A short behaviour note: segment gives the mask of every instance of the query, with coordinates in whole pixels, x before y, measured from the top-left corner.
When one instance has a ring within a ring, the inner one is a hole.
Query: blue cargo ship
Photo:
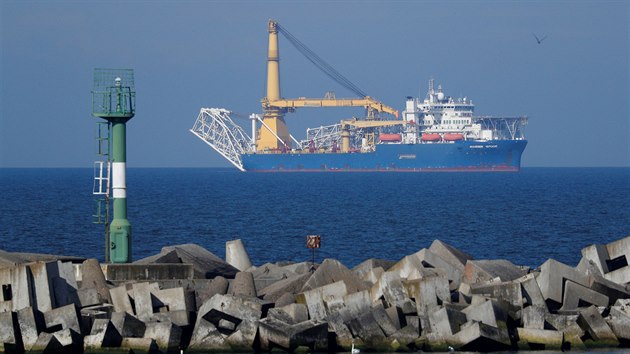
[[[527,117],[474,117],[474,104],[466,97],[455,98],[445,95],[440,85],[435,89],[433,79],[429,80],[428,92],[424,99],[408,97],[401,118],[397,109],[386,105],[369,96],[337,71],[274,20],[270,20],[267,27],[268,32],[267,75],[266,95],[262,100],[263,115],[253,114],[249,116],[251,120],[251,137],[231,117],[234,113],[222,108],[202,108],[193,127],[190,131],[202,140],[241,171],[282,172],[323,171],[516,171],[520,169],[521,156],[527,144],[522,127],[527,124]],[[282,35],[324,73],[342,86],[354,92],[358,97],[337,99],[333,92],[327,92],[324,98],[286,98],[281,95],[278,34]],[[305,140],[299,141],[289,133],[283,116],[301,107],[365,107],[365,119],[342,120],[336,124],[307,129]],[[395,118],[385,118],[380,114],[387,114]]]
[[[399,171],[404,172],[445,171],[520,171],[521,157],[527,143],[522,129],[527,123],[528,117],[509,117],[474,116],[474,104],[468,97],[456,98],[445,95],[441,87],[434,88],[434,81],[430,80],[427,96],[423,99],[408,97],[400,119],[386,120],[376,118],[344,120],[337,124],[308,129],[304,140],[298,141],[291,136],[293,144],[286,144],[280,149],[256,149],[257,121],[263,122],[258,115],[252,115],[252,138],[230,118],[231,112],[223,109],[209,108],[202,109],[191,132],[203,140],[241,171],[276,172],[356,171]]]
[[[512,141],[508,140],[484,141],[463,141],[450,144],[378,144],[373,152],[335,153],[309,153],[247,154],[242,155],[243,166],[246,171],[273,172],[300,172],[335,171],[390,171],[411,172],[436,171],[519,171],[521,155],[527,143],[525,140]]]

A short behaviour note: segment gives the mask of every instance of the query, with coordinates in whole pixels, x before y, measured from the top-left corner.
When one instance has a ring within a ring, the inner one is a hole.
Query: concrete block
[[[382,297],[390,308],[399,302],[409,298],[407,291],[398,272],[384,272],[381,276],[370,289],[370,295],[372,302],[378,302]]]
[[[279,266],[271,263],[267,263],[255,269],[250,271],[253,274],[257,292],[259,292],[263,289],[279,281],[294,277],[298,274],[284,267]],[[310,277],[310,272],[307,272],[309,275]],[[301,290],[301,288],[296,291]]]
[[[419,335],[417,329],[412,326],[405,326],[389,337],[387,339],[391,341],[395,340],[402,346],[400,347],[405,347],[410,348],[415,342]]]
[[[64,347],[52,333],[42,332],[38,335],[36,342],[31,346],[30,353],[48,353],[63,352]]]
[[[249,256],[244,246],[243,242],[239,239],[235,240],[229,241],[226,242],[226,262],[232,266],[240,271],[244,271],[252,266]]]
[[[445,339],[453,335],[454,333],[459,332],[461,326],[468,321],[465,313],[449,308],[443,307],[431,312],[429,315],[430,332],[440,338],[444,338]]]
[[[206,301],[213,297],[214,295],[219,294],[223,295],[227,294],[229,283],[227,279],[221,276],[217,276],[209,283],[204,283],[199,287],[195,289],[195,297],[197,309],[199,307]]]
[[[188,311],[180,310],[175,310],[177,311],[172,311],[156,313],[153,314],[153,321],[162,322],[168,322],[172,323],[177,326],[182,327],[191,325],[191,320],[190,322],[191,315]]]
[[[297,274],[282,280],[275,282],[268,286],[262,289],[258,292],[258,296],[262,296],[263,299],[275,302],[281,297],[286,294],[294,295],[300,293],[306,282],[310,277],[310,272],[305,274]]]
[[[57,262],[36,262],[29,265],[30,270],[33,277],[33,285],[35,296],[35,300],[34,307],[41,312],[45,312],[51,310],[56,303],[54,297],[54,291],[52,281],[53,278],[59,276]]]
[[[406,315],[404,319],[405,326],[413,328],[416,333],[420,334],[422,329],[426,329],[431,327],[428,323],[428,316],[426,319],[422,317],[422,323],[421,325],[421,320],[419,316],[415,315]]]
[[[15,312],[28,307],[35,305],[32,297],[31,276],[30,271],[26,265],[17,265],[9,268],[0,268],[0,285],[2,288],[2,292],[0,292],[0,301],[11,301],[11,310]]]
[[[79,321],[79,315],[74,304],[71,304],[51,310],[44,313],[44,317],[46,328],[53,328],[58,325],[61,326],[61,329],[71,329],[77,333],[81,333],[81,329]]]
[[[82,279],[80,289],[90,288],[94,288],[98,293],[100,297],[102,303],[111,303],[109,288],[106,281],[105,276],[99,263],[97,259],[88,259],[82,263],[81,269],[82,275]]]
[[[115,312],[111,314],[111,323],[123,337],[130,337],[139,338],[144,337],[145,332],[146,328],[146,324],[142,321],[133,316],[126,312]]]
[[[549,327],[549,329],[553,329],[561,331],[565,331],[568,328],[574,325],[577,325],[577,321],[578,315],[555,314],[547,313],[545,315],[545,327]]]
[[[195,298],[193,293],[189,290],[185,289],[182,287],[178,287],[176,288],[162,289],[154,292],[155,297],[163,304],[166,306],[168,311],[193,311],[196,309],[195,302]]]
[[[80,307],[81,306],[77,292],[78,290],[73,264],[68,262],[63,262],[57,261],[58,272],[58,276],[52,278],[52,282],[54,291],[55,307],[61,307],[70,304]]]
[[[407,298],[403,300],[396,303],[395,306],[399,311],[401,313],[406,316],[411,315],[417,316],[418,315],[417,308],[415,301],[412,300]]]
[[[56,336],[53,333],[41,332],[37,338],[37,341],[31,346],[30,353],[47,353],[64,352],[64,345],[60,343]]]
[[[586,351],[587,348],[582,339],[584,337],[585,333],[577,323],[572,323],[566,327],[562,330],[563,336],[563,344],[564,350],[579,350]]]
[[[618,311],[614,317],[612,309],[610,316],[606,318],[606,322],[622,345],[622,346],[626,346],[630,341],[630,317],[624,314],[620,314]]]
[[[389,268],[387,272],[392,272],[397,273],[399,278],[403,279],[407,279],[412,273],[417,272],[418,269],[423,269],[424,267],[421,261],[416,257],[412,255],[409,255],[404,257],[399,261],[395,264]]]
[[[328,325],[325,323],[311,320],[295,324],[288,324],[277,319],[273,318],[266,318],[260,321],[260,345],[262,351],[269,351],[276,347],[291,352],[295,352],[297,348],[303,346],[308,347],[313,351],[326,351],[328,348]]]
[[[619,342],[614,333],[603,318],[595,306],[591,306],[587,308],[581,309],[576,323],[593,339],[593,342],[588,341],[584,343],[587,347],[615,347],[619,345]]]
[[[269,310],[270,315],[272,310],[281,311],[285,313],[290,318],[293,323],[298,323],[303,322],[308,320],[308,310],[306,306],[302,304],[293,303],[282,307],[279,307]]]
[[[109,290],[111,299],[114,306],[114,311],[119,312],[126,312],[132,315],[136,314],[133,308],[125,285],[121,285],[123,286],[116,287]]]
[[[361,279],[371,287],[378,281],[385,272],[382,267],[379,267],[372,269],[361,277]]]
[[[168,252],[172,250],[176,252],[182,263],[192,264],[194,271],[194,278],[205,278],[209,279],[218,276],[222,276],[226,278],[232,279],[239,270],[207,250],[200,246],[195,244],[183,244],[181,245],[171,246],[162,248],[162,252]]]
[[[350,321],[347,325],[348,327],[355,337],[359,337],[367,347],[377,350],[379,348],[386,348],[387,346],[386,336],[376,320],[372,312],[370,311]]]
[[[292,272],[296,274],[311,274],[313,270],[315,270],[320,266],[317,264],[313,264],[310,262],[302,262],[298,263],[286,264],[280,265],[282,264],[276,264],[282,267],[284,269]]]
[[[99,294],[95,288],[82,288],[77,291],[77,296],[79,300],[80,306],[82,308],[97,305],[102,303],[102,300]]]
[[[630,293],[624,285],[616,283],[603,277],[598,271],[593,264],[589,263],[586,267],[587,271],[586,271],[589,276],[589,288],[608,297],[609,301],[609,306],[613,304],[619,299],[626,299],[630,298]]]
[[[418,314],[428,316],[432,309],[444,303],[449,303],[450,299],[449,282],[445,275],[436,275],[438,276],[425,277],[413,280],[408,280],[404,282],[405,287],[409,296],[415,300],[417,311]]]
[[[37,341],[31,349],[31,352],[42,352],[46,353],[51,352],[60,352],[73,353],[81,351],[81,339],[79,335],[72,330],[67,328],[51,333],[41,332]],[[44,333],[48,334],[51,336],[44,335]]]
[[[531,273],[515,280],[517,282],[521,284],[522,289],[522,293],[526,300],[529,305],[538,306],[544,306],[546,309],[546,303],[539,286],[535,278],[535,273]]]
[[[194,299],[193,295],[188,292],[182,287],[176,287],[178,288],[160,289],[151,293],[160,305],[164,306],[158,311],[191,311],[195,310]]]
[[[340,308],[336,312],[340,313],[345,323],[353,319],[368,311],[372,311],[372,302],[370,298],[368,290],[345,295],[341,300],[341,304]],[[330,314],[330,306],[328,309]]]
[[[566,279],[564,289],[563,303],[560,310],[565,311],[577,310],[577,308],[591,305],[600,306],[608,306],[609,301],[608,297],[579,284],[578,284]]]
[[[471,284],[476,283],[493,281],[498,278],[499,281],[510,281],[521,277],[527,274],[530,269],[527,267],[517,266],[507,260],[468,260],[465,267],[462,281]]]
[[[219,330],[225,330],[231,332],[235,331],[236,330],[236,326],[235,323],[229,321],[224,319],[221,319],[218,324],[217,327]]]
[[[43,316],[40,311],[34,310],[31,306],[18,311],[17,316],[22,342],[26,351],[30,350],[31,348],[36,342],[38,338],[38,334],[46,327]]]
[[[374,318],[384,334],[388,337],[392,335],[397,332],[401,328],[397,328],[393,321],[391,320],[381,302],[372,307],[372,313]]]
[[[236,337],[240,338],[237,343],[234,338],[229,341],[228,346],[233,347],[252,347],[257,331],[259,321],[262,315],[263,306],[261,302],[239,297],[228,295],[219,295],[217,294],[203,304],[198,313],[197,320],[194,331],[197,335],[198,342],[203,343],[207,341],[205,337],[210,336],[209,340],[214,344],[217,344],[215,340],[217,338],[216,334],[199,332],[201,327],[213,329],[200,320],[203,320],[213,325],[215,330],[221,320],[226,320],[235,324],[235,331],[231,333],[227,333],[228,337],[237,333]],[[223,341],[227,341],[226,337]]]
[[[147,321],[151,320],[153,313],[153,296],[150,292],[156,288],[147,282],[143,282],[141,283],[133,283],[133,294],[135,313],[138,318],[143,321]]]
[[[12,312],[12,306],[13,308],[12,302],[13,301],[0,301],[0,312]]]
[[[499,329],[481,322],[472,321],[474,322],[468,322],[461,327],[460,331],[455,334],[451,337],[452,345],[456,350],[463,351],[496,351],[505,350],[509,348],[511,344],[507,329]]]
[[[610,259],[608,252],[605,245],[596,244],[586,247],[581,250],[582,257],[583,257],[578,268],[585,273],[586,269],[581,266],[587,264],[590,260],[598,269],[600,274],[608,273],[609,271],[607,263]]]
[[[193,264],[172,263],[166,264],[107,264],[102,267],[107,281],[118,282],[143,281],[153,281],[178,279],[189,280],[193,279],[196,275]]]
[[[253,274],[249,272],[238,272],[236,275],[232,284],[231,294],[234,295],[253,297],[257,296],[254,280]]]
[[[123,338],[121,344],[121,348],[129,349],[135,354],[147,354],[154,353],[158,352],[158,347],[155,340],[151,338]]]
[[[310,320],[293,325],[291,330],[294,341],[298,347],[303,346],[310,348],[311,352],[321,352],[328,351],[328,323]]]
[[[356,275],[337,260],[331,259],[326,259],[317,269],[306,282],[302,288],[302,292],[311,290],[337,282],[342,281],[345,283],[348,293],[351,293],[359,291],[366,290],[365,286],[356,276]]]
[[[0,268],[10,268],[23,263],[27,263],[28,261],[22,257],[21,257],[19,253],[13,252],[9,252],[2,250],[0,250]]]
[[[442,241],[438,240],[434,240],[429,248],[429,250],[446,261],[455,266],[463,273],[467,260],[473,260],[472,256]]]
[[[343,299],[344,296],[348,294],[348,290],[344,281],[339,281],[298,294],[296,298],[297,303],[301,303],[306,305],[309,311],[310,318],[316,320],[325,320],[325,319],[329,313],[327,303],[329,302],[333,302],[335,298],[339,299]]]
[[[402,322],[404,322],[404,316],[398,307],[394,306],[395,307],[389,307],[384,309],[397,330],[400,330],[403,326],[402,327]]]
[[[4,349],[2,351],[8,353],[22,351],[21,338],[20,339],[19,327],[17,319],[17,314],[13,312],[0,312],[0,349]]]
[[[337,347],[348,349],[352,345],[353,336],[340,314],[337,312],[330,314],[327,319],[328,327],[328,331],[331,333],[335,333]]]
[[[144,337],[154,339],[158,349],[162,352],[174,352],[178,350],[180,344],[182,332],[181,328],[170,322],[150,322],[146,324],[146,329]]]
[[[188,351],[197,352],[210,352],[214,351],[219,352],[226,352],[230,351],[230,346],[227,340],[227,335],[220,332],[214,324],[202,318],[198,318],[188,347]]]
[[[508,317],[507,313],[497,300],[492,299],[479,304],[469,306],[461,311],[467,316],[467,320],[470,321],[474,320],[499,329],[507,329],[507,321]]]
[[[548,307],[555,309],[559,307],[563,300],[563,290],[566,279],[583,286],[588,286],[588,276],[571,267],[552,259],[549,259],[540,266],[541,271],[536,278],[539,287]]]
[[[371,258],[371,259],[366,260],[356,266],[352,268],[352,272],[356,274],[359,278],[365,280],[369,273],[379,268],[384,272],[385,271],[395,264],[395,262],[386,260],[378,259]]]
[[[630,299],[617,299],[611,309],[611,313],[613,309],[616,309],[624,313],[625,315],[630,316]]]
[[[630,282],[630,269],[629,265],[630,253],[630,237],[627,237],[610,243],[604,247],[600,245],[589,246],[582,250],[583,259],[591,261],[596,265],[603,275],[603,277],[618,284],[625,284]]]
[[[89,335],[85,336],[83,341],[84,343],[84,348],[87,352],[105,347],[119,347],[122,341],[122,336],[114,326],[109,319],[96,319],[94,322]]]
[[[545,319],[545,315],[547,314],[547,310],[546,306],[530,306],[522,309],[522,320],[524,328],[533,329],[544,329]]]
[[[280,308],[271,308],[268,312],[266,317],[264,318],[268,318],[278,320],[286,324],[291,325],[297,323],[287,312]]]
[[[161,252],[158,254],[134,261],[133,264],[141,265],[150,264],[159,264],[166,263],[173,264],[182,263],[178,256],[176,250],[169,250],[171,251]]]
[[[527,328],[516,328],[518,341],[518,346],[519,350],[561,350],[563,343],[563,333],[555,330],[550,330]]]
[[[282,307],[290,304],[295,303],[296,299],[295,295],[291,293],[286,293],[281,296],[275,302],[275,306]],[[266,299],[264,300],[269,300],[267,299]]]
[[[481,295],[492,298],[505,300],[515,307],[519,308],[523,308],[523,296],[521,284],[512,280],[507,282],[497,282],[475,283],[471,285],[470,292],[472,294]]]
[[[423,249],[418,252],[412,255],[413,256],[418,258],[424,267],[431,268],[437,268],[446,271],[447,278],[449,281],[451,291],[457,289],[462,279],[463,271],[464,270],[459,263],[452,263],[439,256],[428,249]]]

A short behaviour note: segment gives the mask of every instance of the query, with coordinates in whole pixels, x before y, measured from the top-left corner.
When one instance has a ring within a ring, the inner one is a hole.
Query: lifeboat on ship
[[[464,140],[464,138],[463,134],[459,133],[448,133],[444,135],[444,140],[447,141],[459,141]]]
[[[381,133],[379,137],[380,141],[383,142],[400,142],[402,139],[401,134],[391,134]]]
[[[427,142],[437,142],[441,140],[441,138],[440,134],[436,133],[423,133],[421,137],[421,140]]]

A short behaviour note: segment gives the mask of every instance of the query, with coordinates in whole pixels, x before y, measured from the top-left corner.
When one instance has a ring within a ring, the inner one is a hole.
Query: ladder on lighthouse
[[[99,159],[94,162],[94,167],[93,194],[96,207],[96,211],[93,215],[93,224],[104,224],[105,232],[106,246],[105,248],[106,252],[105,257],[107,262],[109,262],[109,255],[107,251],[109,248],[109,226],[110,202],[111,162],[109,158],[110,152],[110,148],[109,143],[110,139],[110,122],[96,122],[96,131],[97,155]]]

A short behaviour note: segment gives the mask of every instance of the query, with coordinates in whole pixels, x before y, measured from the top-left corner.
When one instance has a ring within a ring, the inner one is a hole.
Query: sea
[[[135,260],[159,253],[162,247],[190,243],[198,244],[218,256],[224,258],[226,240],[242,239],[253,265],[282,261],[310,261],[313,255],[306,245],[306,235],[321,235],[321,247],[313,254],[317,263],[328,257],[337,259],[350,268],[370,258],[397,260],[430,246],[434,240],[441,240],[469,254],[475,259],[506,259],[516,264],[534,268],[551,258],[574,267],[580,261],[582,248],[595,244],[604,244],[630,236],[630,168],[524,168],[518,173],[246,173],[226,168],[130,168],[127,172],[128,219],[132,225],[132,255]],[[0,169],[0,249],[12,252],[31,252],[105,259],[105,225],[92,223],[96,212],[92,169],[5,169]]]

